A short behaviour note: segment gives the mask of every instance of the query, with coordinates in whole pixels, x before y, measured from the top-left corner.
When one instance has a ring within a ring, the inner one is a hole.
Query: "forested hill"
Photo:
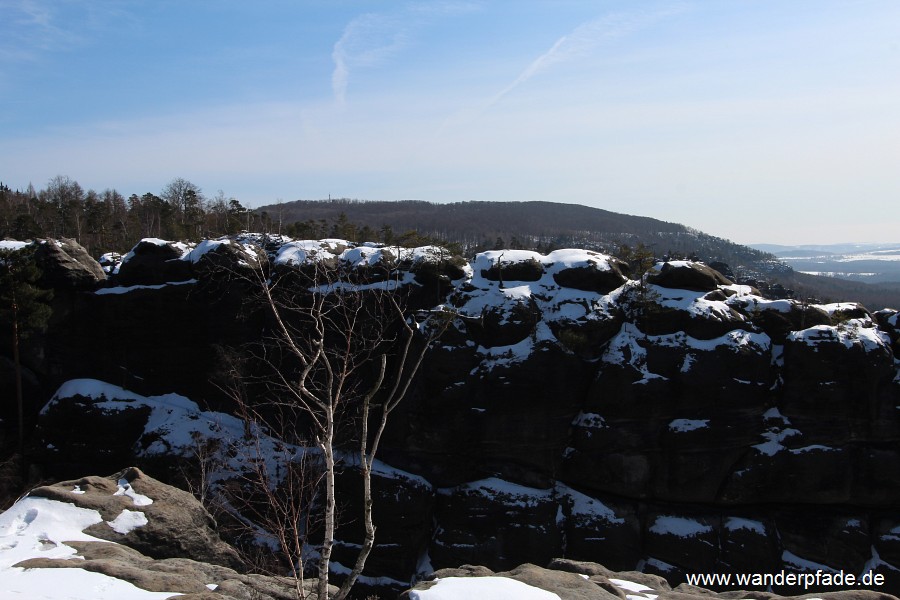
[[[684,226],[655,219],[618,213],[582,205],[535,201],[531,202],[463,202],[440,204],[414,200],[377,202],[340,199],[324,201],[299,201],[263,207],[257,210],[282,217],[285,222],[331,220],[343,212],[354,222],[376,228],[389,224],[395,230],[416,230],[444,237],[457,239],[482,237],[489,238],[501,233],[546,237],[581,233],[586,235],[627,233],[638,234],[654,231],[674,233],[689,231]]]
[[[624,247],[637,248],[656,257],[693,257],[710,263],[723,262],[732,270],[727,274],[741,281],[762,287],[771,296],[801,297],[827,301],[858,301],[875,310],[884,307],[900,307],[900,286],[893,284],[876,285],[797,273],[770,254],[678,224],[647,217],[623,214],[581,205],[538,201],[530,202],[464,202],[439,204],[422,201],[368,201],[335,199],[331,200],[302,200],[259,207],[253,212],[275,230],[295,237],[316,239],[328,236],[385,242],[412,232],[424,237],[457,244],[466,255],[493,248],[516,248],[546,251],[566,247],[594,249],[622,256]]]
[[[735,266],[761,264],[775,261],[772,255],[708,235],[683,225],[646,217],[618,213],[582,205],[548,202],[465,202],[438,204],[421,201],[370,202],[341,199],[322,201],[300,201],[260,207],[257,211],[284,225],[288,234],[313,237],[317,234],[343,234],[342,227],[364,229],[381,238],[387,235],[400,235],[409,231],[459,244],[466,253],[499,247],[547,250],[562,247],[592,248],[615,252],[624,244],[633,247],[642,244],[658,256],[694,254],[705,260],[726,262]]]
[[[125,253],[142,238],[153,237],[171,240],[197,240],[248,231],[285,234],[295,238],[318,239],[327,237],[410,245],[435,242],[452,245],[469,257],[479,251],[501,248],[547,251],[566,247],[598,250],[619,256],[633,263],[654,259],[689,257],[729,266],[725,274],[759,287],[770,295],[793,295],[820,299],[858,301],[873,309],[887,306],[900,308],[900,284],[875,285],[796,273],[771,255],[685,226],[647,217],[629,215],[581,205],[549,202],[468,202],[437,204],[421,201],[380,202],[347,200],[297,201],[250,209],[221,192],[210,198],[191,182],[177,177],[156,194],[150,192],[126,196],[113,189],[85,191],[76,181],[62,175],[52,178],[45,188],[14,191],[0,182],[0,239],[75,238],[95,258],[108,251]],[[767,283],[783,286],[768,289]]]

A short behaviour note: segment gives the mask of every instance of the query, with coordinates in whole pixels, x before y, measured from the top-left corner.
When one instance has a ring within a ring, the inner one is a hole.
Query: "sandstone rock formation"
[[[477,584],[478,578],[513,580],[527,585],[531,589],[544,590],[553,594],[561,600],[691,600],[720,598],[725,599],[781,600],[788,598],[809,598],[810,594],[783,596],[773,592],[752,592],[737,590],[719,593],[694,585],[681,584],[673,589],[664,578],[634,571],[615,572],[599,564],[561,559],[553,559],[546,568],[531,564],[524,564],[508,571],[496,573],[483,566],[464,565],[458,568],[441,569],[400,596],[402,600],[427,600],[431,596],[425,592],[431,589],[442,589],[441,580],[475,578],[471,590],[478,590]],[[834,600],[887,600],[895,597],[876,591],[847,591],[816,593],[815,598]],[[459,593],[440,597],[463,598]]]
[[[433,251],[361,247],[333,240],[299,242],[271,238],[254,242],[268,254],[268,268],[300,274],[320,261],[355,272],[356,283],[375,282],[385,274],[413,290],[420,306],[448,306],[458,318],[428,355],[424,375],[392,421],[381,457],[407,475],[381,478],[377,544],[366,575],[406,582],[415,571],[478,563],[496,571],[559,557],[597,562],[617,570],[641,569],[679,583],[692,571],[745,572],[765,569],[874,571],[894,581],[900,573],[900,390],[895,353],[900,337],[896,311],[872,313],[855,303],[823,304],[763,298],[755,288],[735,284],[705,265],[683,261],[659,264],[640,280],[627,280],[617,260],[592,251],[566,250],[545,255],[517,250],[482,253],[468,266]],[[107,287],[81,297],[79,311],[52,333],[48,355],[59,383],[74,377],[93,377],[130,388],[98,402],[62,392],[42,414],[40,434],[45,469],[72,469],[62,476],[76,476],[92,461],[160,461],[143,451],[158,440],[148,433],[149,411],[127,394],[157,396],[176,391],[210,408],[228,410],[214,386],[217,346],[237,345],[258,336],[265,320],[242,302],[240,284],[221,279],[222,266],[236,272],[249,257],[244,240],[231,241],[242,246],[216,251],[215,269],[187,259],[195,249],[169,251],[154,243],[127,258]],[[156,257],[153,270],[127,266],[145,252]],[[92,432],[89,444],[67,425],[80,418]],[[351,548],[356,535],[350,525],[341,538]]]
[[[219,539],[212,517],[190,494],[157,481],[134,467],[108,477],[91,476],[37,488],[0,518],[14,524],[0,533],[0,581],[6,568],[40,574],[41,586],[53,598],[57,569],[78,569],[104,576],[95,590],[99,597],[113,582],[125,581],[143,590],[168,593],[179,598],[287,600],[296,598],[297,582],[292,578],[245,573],[247,567],[235,550]],[[75,513],[90,524],[82,532],[60,533],[55,528],[72,524],[59,523],[59,516]],[[12,594],[33,593],[34,584],[10,577],[4,588]],[[12,551],[31,557],[5,568],[6,554]],[[304,586],[306,598],[315,598],[314,586],[307,581]],[[77,507],[76,512],[60,509],[66,506]]]
[[[59,240],[42,240],[36,243],[35,259],[43,273],[43,283],[47,286],[58,290],[64,289],[89,290],[95,288],[96,284],[105,280],[107,276],[97,261],[89,255],[87,251],[73,239],[63,238]]]

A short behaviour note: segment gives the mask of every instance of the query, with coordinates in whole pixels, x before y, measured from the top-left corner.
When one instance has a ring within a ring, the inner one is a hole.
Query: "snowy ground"
[[[78,559],[75,550],[65,542],[90,541],[111,543],[83,533],[83,529],[103,521],[100,512],[49,499],[25,497],[0,516],[0,600],[14,599],[95,600],[157,600],[177,595],[171,592],[149,592],[136,587],[130,583],[98,573],[75,568],[43,568],[25,569],[14,565],[31,558],[44,558],[57,560]],[[146,518],[137,508],[151,500],[145,496],[129,493],[130,486],[119,486],[123,494],[130,495],[135,502],[136,511],[124,510],[109,526],[121,532],[147,523]]]
[[[560,595],[510,578],[495,576],[486,577],[449,577],[437,580],[436,584],[427,590],[416,590],[409,593],[410,600],[470,600],[474,598],[497,600],[560,600]],[[659,596],[650,588],[627,580],[611,579],[609,581],[621,589],[629,600],[654,600]]]
[[[410,593],[410,600],[468,600],[474,598],[489,598],[493,600],[560,600],[559,595],[526,584],[517,580],[501,577],[448,577],[437,581],[436,585],[427,590],[414,591]]]

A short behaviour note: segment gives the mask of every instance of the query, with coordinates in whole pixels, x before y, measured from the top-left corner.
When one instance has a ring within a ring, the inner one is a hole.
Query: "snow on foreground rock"
[[[795,595],[781,596],[785,589],[765,592],[742,591],[737,587],[722,593],[683,583],[674,588],[661,576],[633,571],[614,571],[596,563],[554,558],[546,568],[531,564],[523,564],[509,571],[496,573],[483,566],[464,565],[458,568],[442,569],[434,573],[430,581],[423,581],[401,595],[401,600],[467,600],[471,599],[516,600],[698,600],[761,598],[768,600],[825,600],[895,600],[894,596],[877,591],[858,589],[839,590],[834,588],[813,594],[813,586],[794,585],[786,590]]]
[[[0,598],[91,600],[144,600],[213,593],[222,598],[257,598],[261,600],[293,597],[294,581],[288,578],[243,574],[234,569],[243,566],[234,549],[221,541],[214,529],[215,523],[206,511],[189,493],[161,483],[133,467],[109,477],[88,477],[36,488],[0,516]]]
[[[141,589],[130,583],[101,573],[78,569],[23,568],[20,564],[31,559],[60,560],[78,558],[76,549],[70,543],[75,542],[110,543],[83,532],[90,526],[103,523],[123,534],[147,522],[128,515],[144,514],[126,509],[112,522],[103,520],[99,511],[77,507],[71,504],[45,498],[25,497],[0,516],[0,598],[64,598],[74,600],[151,600],[171,597],[171,592],[152,592]],[[85,493],[77,487],[73,486],[72,494]]]
[[[466,578],[453,577],[437,580],[435,585],[427,590],[415,591],[409,593],[410,600],[464,600],[472,598],[490,598],[494,600],[560,600],[559,595],[529,585],[513,579],[488,576],[490,577]]]
[[[341,241],[279,242],[264,247],[272,271],[302,283],[321,258],[362,287],[391,269],[390,282],[402,282],[423,308],[443,306],[459,315],[430,354],[419,393],[402,406],[395,437],[386,441],[384,457],[423,478],[408,485],[384,485],[371,575],[407,582],[422,562],[438,568],[470,563],[499,570],[564,555],[626,569],[638,568],[665,575],[673,584],[721,565],[748,573],[763,564],[790,570],[834,568],[859,573],[873,564],[887,576],[898,572],[898,478],[884,475],[900,461],[900,388],[897,313],[870,313],[862,306],[765,299],[753,288],[731,283],[704,265],[682,261],[661,262],[639,281],[629,280],[607,256],[573,249],[546,254],[521,251],[490,251],[420,290],[412,274],[377,247],[341,248]],[[207,350],[240,321],[239,303],[216,303],[226,282],[214,266],[220,261],[234,274],[249,257],[236,244],[210,243],[183,260],[184,252],[151,244],[130,259],[112,285],[83,300],[92,307],[82,331],[86,343],[67,350],[71,374],[127,381],[132,375],[142,377],[141,389],[207,398],[199,382],[211,377]],[[64,478],[107,460],[106,473],[126,464],[145,464],[157,474],[160,461],[188,458],[197,437],[238,441],[244,430],[173,396],[130,398],[104,384],[81,382],[67,386],[41,416],[43,465],[69,467]],[[113,316],[125,342],[112,348],[95,328]],[[248,463],[240,450],[224,466],[239,471]],[[570,489],[594,501],[595,510],[585,511]],[[119,378],[125,356],[133,372]],[[122,276],[133,261],[131,282]],[[149,270],[154,255],[160,272]]]

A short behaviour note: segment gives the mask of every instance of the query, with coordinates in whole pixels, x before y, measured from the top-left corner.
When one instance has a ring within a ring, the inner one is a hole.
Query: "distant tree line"
[[[195,240],[249,231],[281,234],[300,239],[340,238],[360,242],[375,242],[413,246],[435,243],[452,246],[452,251],[469,256],[490,249],[529,249],[546,253],[558,248],[577,247],[615,253],[623,246],[645,245],[658,257],[692,256],[737,265],[762,262],[771,256],[673,223],[579,206],[548,203],[513,203],[493,202],[440,205],[420,201],[374,202],[339,200],[290,202],[252,210],[221,191],[209,198],[198,186],[183,178],[174,178],[161,191],[125,196],[115,189],[85,190],[74,180],[61,175],[52,178],[43,189],[12,190],[0,182],[0,238],[24,239],[73,237],[92,254],[127,250],[145,236],[176,240]]]
[[[131,248],[142,238],[153,237],[170,240],[195,240],[218,237],[245,231],[278,234],[300,239],[337,238],[360,242],[376,242],[409,246],[443,244],[460,253],[462,248],[438,236],[421,234],[415,230],[394,231],[391,225],[357,225],[342,211],[324,218],[293,219],[288,223],[276,204],[269,210],[253,210],[243,206],[240,201],[219,191],[214,197],[207,197],[198,186],[183,178],[175,178],[158,193],[131,194],[127,198],[117,190],[108,188],[100,192],[90,189],[85,191],[77,181],[61,175],[52,178],[44,188],[37,190],[31,184],[23,191],[12,189],[0,182],[0,239],[74,238],[94,256],[110,251],[123,251]],[[352,204],[344,203],[351,210]]]
[[[286,202],[251,210],[221,191],[209,198],[197,185],[176,177],[157,193],[132,194],[126,197],[115,189],[85,190],[75,181],[62,175],[52,178],[44,189],[13,190],[0,182],[0,238],[26,239],[71,237],[79,241],[95,258],[106,251],[126,251],[145,236],[174,240],[197,240],[248,231],[281,234],[300,239],[340,238],[358,242],[375,242],[408,246],[439,244],[469,258],[478,252],[495,249],[528,249],[546,253],[559,248],[585,248],[619,256],[632,263],[634,248],[658,260],[688,258],[728,265],[740,280],[759,284],[778,283],[789,291],[805,289],[821,298],[852,298],[873,306],[897,306],[897,284],[875,285],[821,277],[803,276],[769,254],[675,223],[577,205],[546,202],[465,202],[438,204],[415,200],[376,202],[345,199]]]
[[[31,184],[25,191],[13,190],[0,182],[0,237],[22,240],[38,238],[74,238],[94,255],[113,250],[120,251],[128,249],[141,239],[147,237],[170,239],[197,239],[235,233],[243,229],[271,230],[272,222],[267,213],[250,211],[233,197],[227,197],[220,190],[214,197],[207,197],[198,186],[182,178],[173,179],[158,193],[131,194],[127,198],[117,190],[109,188],[99,192],[92,189],[86,190],[75,180],[61,175],[52,178],[44,188],[37,190]]]

